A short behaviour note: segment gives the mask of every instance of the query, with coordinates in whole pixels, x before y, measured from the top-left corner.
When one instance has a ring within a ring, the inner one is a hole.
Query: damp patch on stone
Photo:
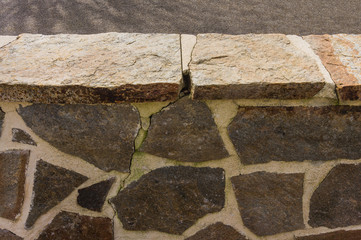
[[[224,170],[220,168],[199,168],[179,166],[175,167],[165,167],[154,170],[149,173],[144,175],[138,180],[130,184],[125,188],[119,192],[117,196],[110,200],[117,212],[120,220],[126,230],[134,230],[139,231],[154,230],[174,234],[181,234],[199,219],[209,213],[219,212],[223,207],[225,200],[225,183]]]
[[[46,240],[50,239],[55,240],[71,239],[84,240],[93,240],[97,239],[102,240],[113,240],[113,224],[111,219],[102,217],[97,217],[83,216],[75,213],[65,212],[60,212],[45,229],[36,240]]]
[[[319,227],[324,226],[330,228],[335,228],[361,224],[361,188],[360,184],[361,180],[361,164],[355,165],[340,164],[332,169],[312,195],[310,205],[309,224],[314,227]]]
[[[210,110],[205,103],[198,101],[193,101],[185,97],[170,105],[158,113],[154,114],[151,118],[151,124],[149,128],[147,137],[140,149],[140,151],[149,153],[160,157],[187,162],[200,162],[225,158],[229,155],[220,136]]]
[[[110,178],[110,179],[97,183],[85,188],[79,189],[78,192],[77,202],[81,207],[94,211],[101,212],[101,210],[103,206],[106,199],[108,193],[115,180],[115,178]]]
[[[361,106],[327,106],[323,107],[249,107],[241,108],[236,116],[228,127],[228,132],[231,140],[243,164],[258,164],[273,161],[303,161],[307,160],[320,161],[334,160],[342,158],[347,159],[357,159],[361,158]]]
[[[236,230],[232,227],[228,225],[226,225],[220,222],[211,225],[206,228],[199,231],[194,235],[185,239],[186,240],[221,240],[225,239],[230,240],[247,240],[247,238],[241,234]]]
[[[107,171],[116,170],[122,172],[129,172],[129,168],[132,155],[134,151],[134,142],[140,126],[140,118],[136,108],[128,104],[106,105],[76,105],[35,104],[25,107],[20,106],[18,111],[25,122],[37,135],[58,149],[66,153],[77,156],[103,170]]]
[[[260,172],[250,174],[235,176],[231,180],[236,197],[239,209],[244,225],[254,233],[260,236],[272,235],[304,228],[302,203],[304,174],[284,174]]]
[[[295,240],[360,240],[361,238],[361,230],[351,230],[349,231],[342,230],[338,231],[327,233],[320,234],[314,235],[296,237]]]
[[[26,171],[29,160],[30,152],[29,150],[7,150],[9,151],[0,152],[0,217],[5,218],[11,220],[15,220],[20,214],[21,209],[23,204],[25,187]]]
[[[50,164],[42,160],[38,160],[36,167],[36,170],[34,178],[34,183],[31,207],[31,209],[25,225],[28,228],[32,227],[33,225],[39,217],[48,211],[59,203],[72,193],[78,186],[85,182],[88,178],[80,174],[73,171],[69,170]]]
[[[18,128],[12,128],[12,141],[24,144],[32,145],[37,146],[36,142],[35,142],[29,134],[23,130]]]
[[[0,136],[1,138],[2,129],[3,121],[4,123],[5,114],[0,107]]]
[[[20,237],[13,233],[9,231],[4,229],[0,229],[0,240],[22,240],[24,239]]]

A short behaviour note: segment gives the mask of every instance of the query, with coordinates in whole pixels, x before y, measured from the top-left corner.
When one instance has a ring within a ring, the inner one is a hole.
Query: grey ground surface
[[[305,35],[311,34],[338,33],[361,33],[361,0],[0,0],[0,35],[16,35],[22,33],[38,33],[47,34],[70,33],[88,34],[113,31],[118,32],[140,32],[145,33],[149,32],[166,33],[208,33],[212,32],[233,34],[256,33],[279,33]]]

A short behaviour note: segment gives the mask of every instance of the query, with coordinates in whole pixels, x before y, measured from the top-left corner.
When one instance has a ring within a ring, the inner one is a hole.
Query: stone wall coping
[[[237,99],[304,100],[317,99],[333,104],[339,102],[357,101],[361,99],[361,35],[346,34],[301,36],[278,34],[250,34],[242,35],[208,34],[189,35],[185,34],[158,34],[116,33],[115,32],[89,35],[62,34],[56,35],[24,34],[17,36],[0,36],[0,101],[46,103],[84,103],[89,104],[104,103],[170,101],[176,100],[180,94],[191,94],[193,99],[209,100],[222,99]]]

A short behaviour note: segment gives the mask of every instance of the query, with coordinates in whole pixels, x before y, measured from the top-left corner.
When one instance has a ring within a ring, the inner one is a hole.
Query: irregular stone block
[[[357,165],[351,165],[341,164],[333,168],[315,191],[311,198],[309,219],[309,224],[314,227],[325,226],[329,228],[345,227],[352,225],[357,225],[361,224],[361,187],[359,183],[361,182],[361,164]]]
[[[0,136],[1,138],[2,129],[3,121],[4,123],[5,114],[0,107]]]
[[[199,162],[219,159],[227,157],[228,153],[219,134],[217,127],[212,117],[212,113],[204,102],[197,101],[193,101],[186,97],[184,97],[160,112],[153,115],[151,119],[151,124],[149,128],[147,137],[140,150],[157,156],[187,162]]]
[[[361,35],[341,34],[337,35],[317,35],[305,36],[304,38],[311,46],[318,55],[334,81],[336,84],[336,89],[341,100],[361,100],[361,51],[360,47],[361,43]]]
[[[37,146],[37,144],[36,143],[28,133],[21,129],[16,128],[12,128],[12,141],[15,142],[31,145]]]
[[[232,227],[228,225],[226,225],[220,222],[211,225],[206,228],[199,231],[194,235],[190,237],[186,238],[186,240],[225,240],[223,239],[232,240],[247,240],[247,238],[242,235]]]
[[[30,155],[30,151],[26,150],[7,150],[9,151],[0,152],[0,217],[9,219],[14,220],[19,217],[21,209],[23,204],[24,196],[24,192],[26,175],[26,171]]]
[[[262,98],[281,99],[297,99],[310,98],[317,94],[326,84],[325,80],[319,69],[315,60],[290,42],[290,40],[284,35],[278,34],[256,35],[252,34],[244,35],[201,34],[197,36],[197,42],[192,54],[192,60],[190,64],[190,68],[192,83],[192,94],[194,99],[258,99]]]
[[[60,212],[39,236],[38,240],[50,240],[48,239],[57,240],[71,239],[84,240],[113,240],[113,225],[112,220],[108,218],[98,217],[83,216],[75,213],[65,212]]]
[[[328,233],[312,235],[307,236],[297,237],[294,239],[299,240],[360,240],[361,238],[361,230],[354,230],[346,231],[342,230],[340,231],[332,232]]]
[[[46,162],[42,160],[38,160],[36,167],[36,170],[34,178],[34,184],[32,198],[31,209],[25,225],[28,228],[32,227],[38,218],[63,200],[80,185],[88,179],[88,178],[78,173],[53,165]]]
[[[24,102],[59,103],[111,103],[123,101],[129,102],[150,101],[163,101],[174,100],[178,97],[181,86],[182,73],[181,66],[179,34],[147,34],[125,33],[104,33],[95,35],[38,35],[22,34],[14,41],[2,48],[0,54],[0,73],[1,77],[0,84],[1,100]]]
[[[101,210],[103,206],[106,199],[108,193],[111,187],[115,180],[115,178],[111,178],[111,179],[106,180],[92,185],[88,187],[77,190],[79,194],[77,198],[77,202],[81,207],[86,208],[90,210],[101,212]]]
[[[225,186],[224,171],[220,168],[199,168],[178,166],[176,167],[165,167],[154,170],[149,173],[144,175],[138,180],[130,184],[124,189],[119,192],[117,196],[111,199],[112,202],[125,229],[141,231],[154,230],[175,234],[181,234],[199,219],[207,214],[220,211],[224,207],[225,195],[224,190]]]
[[[0,240],[22,240],[24,239],[20,237],[9,231],[4,229],[0,229]]]
[[[237,176],[231,178],[232,183],[238,204],[239,209],[244,225],[259,236],[272,235],[304,228],[302,203],[304,174],[284,174],[260,172],[250,174]]]
[[[243,164],[253,164],[264,163],[272,161],[301,161],[308,160],[321,161],[332,160],[341,158],[354,159],[361,159],[361,107],[357,106],[328,106],[324,107],[251,107],[241,108],[236,116],[228,128],[229,135]]]
[[[63,152],[77,156],[103,170],[108,171],[115,170],[123,172],[128,172],[132,155],[134,151],[134,141],[140,126],[140,118],[136,108],[127,104],[109,105],[59,105],[35,104],[30,106],[24,107],[20,106],[18,110],[19,113],[29,127],[40,137]]]

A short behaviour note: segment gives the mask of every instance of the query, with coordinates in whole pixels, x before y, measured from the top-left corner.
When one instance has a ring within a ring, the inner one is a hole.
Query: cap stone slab
[[[181,87],[182,72],[181,68],[180,45],[179,34],[145,34],[123,33],[105,33],[93,35],[34,35],[26,34],[20,35],[16,40],[0,48],[0,101],[16,101],[54,103],[94,103],[125,102],[159,101],[173,100],[177,98]]]
[[[192,54],[192,59],[189,67],[191,73],[193,98],[198,99],[254,99],[258,98],[281,99],[299,99],[310,98],[317,94],[326,84],[325,80],[315,60],[305,52],[298,48],[288,39],[286,35],[276,34],[256,35],[252,34],[235,36],[218,34],[201,34],[197,36],[197,41]]]
[[[310,44],[314,51],[318,54],[324,65],[329,72],[333,80],[336,84],[336,90],[341,101],[354,100],[360,100],[361,98],[361,35],[337,34],[339,35],[314,35],[303,37]]]

